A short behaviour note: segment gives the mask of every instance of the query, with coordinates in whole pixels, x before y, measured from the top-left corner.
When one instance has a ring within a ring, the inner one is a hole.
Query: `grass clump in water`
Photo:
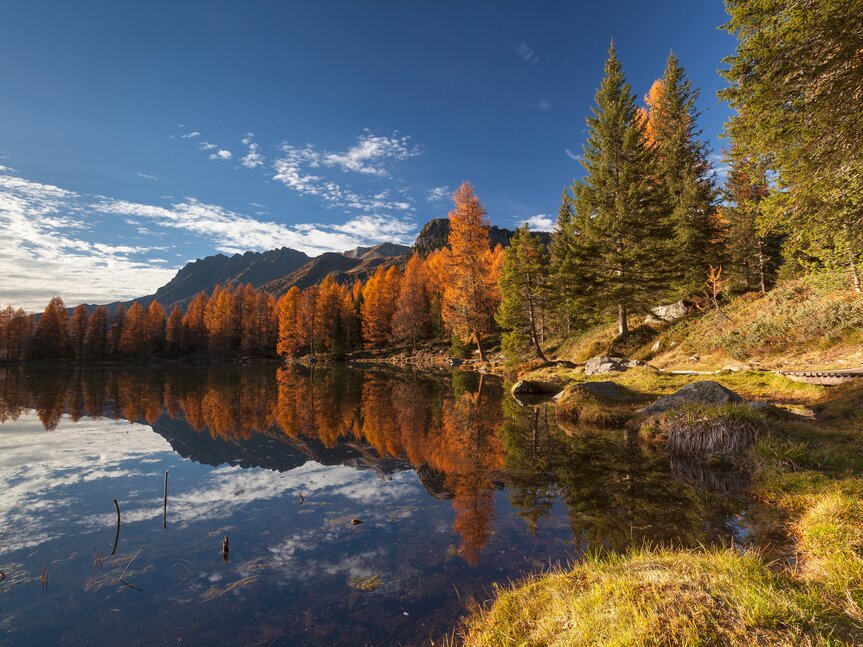
[[[462,637],[466,645],[480,647],[511,645],[546,645],[550,647],[584,645],[794,645],[842,644],[850,624],[847,618],[833,608],[811,587],[794,579],[790,574],[771,570],[757,553],[723,549],[692,551],[641,548],[624,555],[592,556],[569,571],[558,571],[533,578],[516,587],[498,590],[497,601],[486,611],[472,616],[463,627]]]
[[[767,428],[763,414],[749,405],[733,404],[714,405],[702,404],[685,404],[642,422],[640,433],[644,439],[654,443],[662,444],[672,453],[706,459],[719,455],[738,455],[746,451]]]

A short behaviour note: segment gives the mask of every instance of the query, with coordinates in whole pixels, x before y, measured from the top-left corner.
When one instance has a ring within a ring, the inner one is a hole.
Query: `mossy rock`
[[[557,403],[556,410],[558,418],[566,422],[590,424],[600,426],[615,426],[625,423],[632,415],[632,404],[638,401],[638,394],[610,381],[580,383],[569,387],[555,397]]]

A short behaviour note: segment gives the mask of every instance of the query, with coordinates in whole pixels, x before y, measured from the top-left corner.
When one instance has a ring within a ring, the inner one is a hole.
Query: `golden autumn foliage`
[[[482,339],[494,329],[494,315],[499,301],[494,264],[495,256],[489,252],[489,233],[490,227],[485,210],[469,182],[464,182],[453,195],[455,206],[449,214],[450,223],[448,281],[444,289],[442,306],[443,320],[454,333],[464,340],[472,338],[476,341],[481,361],[486,359]]]
[[[362,333],[365,344],[370,347],[381,347],[392,339],[392,322],[398,296],[401,278],[398,269],[394,266],[387,269],[382,265],[367,282],[363,288],[361,314]]]

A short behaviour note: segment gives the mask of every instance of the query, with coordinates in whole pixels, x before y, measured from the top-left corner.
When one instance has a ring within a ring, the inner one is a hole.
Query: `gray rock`
[[[643,322],[648,324],[655,323],[673,322],[685,316],[689,313],[691,308],[686,301],[682,300],[672,304],[660,306],[651,309]]]
[[[683,404],[693,403],[708,404],[741,404],[746,402],[742,396],[713,381],[694,382],[682,388],[673,394],[658,399],[654,403],[642,410],[642,414],[651,415],[659,414]]]
[[[617,357],[597,356],[587,361],[584,370],[585,375],[590,376],[604,374],[612,372],[623,372],[630,368],[641,366],[648,366],[648,363],[638,360],[631,360]]]
[[[531,380],[520,380],[512,387],[511,392],[514,396],[518,396],[542,394],[558,394],[562,389],[560,385],[553,383]]]

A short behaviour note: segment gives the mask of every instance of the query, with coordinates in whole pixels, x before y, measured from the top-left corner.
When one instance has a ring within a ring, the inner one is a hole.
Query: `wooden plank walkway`
[[[822,385],[836,385],[858,380],[863,380],[863,368],[856,369],[830,370],[798,371],[776,371],[777,374],[785,376],[792,380],[806,383]]]

